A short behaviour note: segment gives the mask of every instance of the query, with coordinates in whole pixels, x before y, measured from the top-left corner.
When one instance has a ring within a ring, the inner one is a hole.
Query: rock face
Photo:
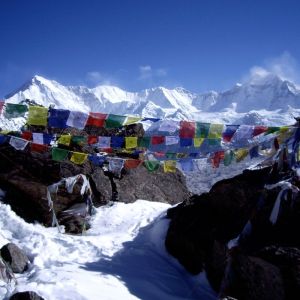
[[[25,291],[27,292],[23,292],[15,293],[12,297],[11,295],[10,300],[44,300],[44,298],[43,298],[34,292],[32,291]]]
[[[181,262],[187,270],[195,275],[204,269],[212,286],[222,297],[229,296],[239,299],[300,299],[299,286],[300,271],[299,262],[300,238],[297,233],[300,228],[300,195],[288,189],[281,203],[278,218],[275,224],[270,223],[270,216],[276,199],[282,188],[276,187],[267,190],[264,185],[274,179],[268,168],[252,171],[247,170],[242,174],[231,179],[220,181],[213,186],[210,192],[199,196],[194,196],[168,211],[168,216],[171,220],[165,243],[167,250]],[[281,175],[295,186],[300,186],[297,177],[292,177],[290,172]],[[283,178],[275,178],[279,181]]]
[[[12,243],[8,243],[2,247],[0,251],[2,259],[6,262],[14,273],[22,273],[26,270],[28,266],[29,260],[27,256],[19,247]]]

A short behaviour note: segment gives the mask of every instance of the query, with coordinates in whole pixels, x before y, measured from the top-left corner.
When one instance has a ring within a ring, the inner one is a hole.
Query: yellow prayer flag
[[[128,116],[124,124],[124,125],[128,125],[133,124],[141,120],[143,118],[138,117]]]
[[[208,136],[209,139],[218,139],[222,137],[222,134],[224,126],[223,124],[210,124],[210,126]]]
[[[70,145],[72,136],[70,135],[61,135],[58,140],[58,144],[69,146]]]
[[[202,144],[204,140],[204,138],[195,138],[193,139],[194,145],[194,147],[200,147]]]
[[[236,150],[234,153],[236,160],[236,162],[239,162],[246,158],[247,154],[248,156],[249,150],[245,148],[241,148],[241,149]]]
[[[87,159],[88,154],[77,152],[73,152],[71,157],[70,160],[72,162],[76,164],[83,164]]]
[[[137,137],[125,137],[125,145],[126,149],[136,148],[137,146],[137,141],[138,141]]]
[[[289,126],[282,126],[284,127],[280,127],[279,132],[277,137],[279,145],[280,144],[281,144],[291,136],[293,132]]]
[[[28,114],[27,124],[31,125],[42,126],[47,126],[48,110],[48,108],[37,106],[29,106],[28,111],[29,111]]]
[[[176,172],[176,161],[174,160],[168,160],[164,161],[164,172],[174,172],[172,173]]]

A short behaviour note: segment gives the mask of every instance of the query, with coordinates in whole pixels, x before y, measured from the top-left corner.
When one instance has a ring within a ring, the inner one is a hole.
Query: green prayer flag
[[[56,148],[52,148],[52,159],[58,161],[62,161],[66,159],[68,155],[69,151],[64,149]]]
[[[160,163],[159,161],[156,161],[152,160],[154,161],[147,160],[149,161],[144,161],[144,164],[147,169],[149,172],[153,172],[159,169]]]
[[[71,140],[73,144],[81,146],[85,145],[87,142],[87,137],[83,136],[72,136]]]
[[[265,133],[266,135],[269,134],[276,132],[280,130],[280,127],[268,127],[267,131]]]
[[[105,119],[105,124],[106,128],[115,128],[122,127],[125,121],[126,117],[126,116],[115,115],[113,114],[109,114],[107,117],[106,121]]]
[[[209,135],[208,134],[210,126],[210,124],[208,123],[204,123],[196,122],[196,126],[195,137],[198,137],[205,138]]]
[[[224,162],[224,166],[229,166],[232,162],[234,158],[234,152],[232,150],[228,150],[226,151],[225,152],[224,159],[223,164]]]
[[[19,117],[24,117],[25,113],[29,110],[28,109],[26,105],[18,104],[6,103],[5,106],[5,110],[4,115],[7,119]]]
[[[142,138],[138,138],[138,147],[143,148],[149,148],[150,142],[150,137],[140,137]]]
[[[215,138],[209,138],[208,141],[209,146],[219,146],[221,143],[221,139]]]
[[[168,159],[176,159],[177,157],[177,153],[168,152],[165,154]]]

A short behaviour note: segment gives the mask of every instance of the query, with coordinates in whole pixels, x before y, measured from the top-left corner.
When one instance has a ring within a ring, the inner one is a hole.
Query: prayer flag
[[[209,138],[208,141],[209,146],[220,146],[221,140],[222,139],[214,138]]]
[[[194,169],[194,165],[192,159],[182,159],[184,160],[180,160],[179,163],[182,171],[185,172],[192,172]]]
[[[68,155],[69,151],[64,149],[56,148],[52,148],[52,159],[56,161],[62,161],[66,159]]]
[[[89,155],[88,158],[91,163],[97,166],[98,166],[102,167],[105,161],[106,161],[106,157],[103,155],[99,156],[101,155]]]
[[[226,125],[225,130],[222,134],[222,137],[224,142],[228,142],[229,143],[237,130],[239,127],[239,125]]]
[[[220,161],[225,158],[223,157],[225,156],[224,151],[218,151],[214,153],[212,159],[212,163],[214,168],[218,168],[220,164]]]
[[[202,144],[204,140],[204,138],[195,138],[193,139],[194,147],[200,147]]]
[[[121,176],[121,172],[124,166],[124,159],[119,158],[115,158],[109,157],[111,158],[108,158],[109,165],[108,167],[109,171],[116,175],[120,177]]]
[[[48,108],[37,106],[29,106],[28,110],[29,110],[27,122],[27,124],[31,125],[40,126],[47,126],[48,112]]]
[[[72,162],[76,164],[82,165],[80,164],[82,164],[87,160],[88,154],[77,152],[73,152],[71,157],[70,160]]]
[[[88,143],[89,145],[96,144],[98,141],[98,136],[88,136]]]
[[[166,158],[173,160],[171,159],[176,159],[177,157],[177,153],[168,152],[165,154]]]
[[[66,123],[68,119],[70,112],[69,110],[59,109],[55,109],[51,108],[49,110],[48,127],[52,127],[57,128],[64,129],[67,127]]]
[[[142,118],[139,117],[127,116],[126,120],[124,124],[124,125],[128,125],[136,123],[142,119]]]
[[[29,131],[24,131],[23,133],[22,131],[21,138],[22,138],[26,140],[31,141],[32,139],[32,133]]]
[[[144,161],[144,164],[146,168],[149,172],[153,172],[159,169],[160,163],[159,161],[155,160],[146,160],[148,161]]]
[[[151,143],[152,145],[156,145],[163,144],[165,140],[165,137],[163,136],[152,136],[151,139]]]
[[[165,161],[164,162],[164,172],[172,172],[172,173],[176,172],[176,160],[167,160]]]
[[[38,144],[44,144],[43,133],[33,133],[32,135],[33,139],[33,143]]]
[[[236,162],[239,162],[246,158],[246,157],[248,154],[248,149],[244,148],[243,148],[236,150],[234,153],[236,160]]]
[[[57,140],[58,144],[69,146],[71,142],[71,137],[72,139],[71,135],[61,135],[58,140],[58,142]]]
[[[25,114],[28,110],[27,106],[25,105],[18,104],[6,103],[5,106],[4,116],[9,119],[12,118],[20,117],[24,117]]]
[[[177,136],[166,136],[165,139],[165,144],[168,145],[173,145],[178,144],[179,140],[179,137]]]
[[[111,147],[115,149],[116,148],[123,148],[124,146],[124,142],[125,140],[123,136],[112,136],[111,139]]]
[[[10,139],[9,144],[17,150],[24,150],[26,147],[28,143],[28,141],[17,137],[12,136]]]
[[[226,152],[225,150],[224,158],[224,162],[223,160],[224,166],[229,166],[232,162],[234,158],[234,152],[231,150],[227,150]]]
[[[86,125],[91,126],[100,127],[104,127],[106,118],[107,118],[107,114],[97,113],[90,112],[89,115]]]
[[[253,132],[253,136],[255,136],[259,135],[268,131],[268,127],[266,126],[258,126],[257,124],[254,128]]]
[[[111,147],[110,143],[111,145],[111,137],[105,136],[99,136],[98,138],[98,142],[97,147],[100,148],[109,148]]]
[[[209,132],[208,134],[208,138],[213,139],[218,139],[222,137],[222,134],[224,126],[223,124],[210,124]]]
[[[180,129],[179,134],[180,138],[194,138],[195,136],[196,128],[196,124],[195,122],[185,121],[180,121]]]
[[[124,166],[126,170],[127,169],[131,169],[136,168],[141,164],[141,160],[135,159],[126,159],[125,162]]]
[[[193,142],[193,138],[180,138],[180,146],[183,147],[187,147],[192,146]]]
[[[146,121],[157,122],[161,119],[157,118],[151,118],[145,117],[147,118],[144,118],[140,121]]]
[[[137,137],[125,137],[125,145],[126,149],[130,149],[138,147],[137,146]]]
[[[35,152],[42,153],[48,150],[48,146],[43,144],[40,144],[30,143],[30,151]]]
[[[149,148],[150,143],[150,139],[152,138],[148,137],[141,137],[139,138],[138,139],[138,147],[143,148]]]
[[[116,115],[112,114],[109,114],[107,117],[106,121],[105,119],[105,124],[106,128],[115,128],[122,127],[126,118],[125,116]]]
[[[86,144],[87,142],[87,137],[85,136],[72,136],[71,141],[74,145],[82,146]]]
[[[250,149],[249,154],[251,159],[254,158],[258,157],[259,155],[259,147],[257,146],[255,146]]]
[[[268,127],[266,134],[270,134],[276,132],[280,130],[280,127]]]
[[[177,130],[179,129],[179,123],[178,121],[166,119],[167,120],[162,120],[160,125],[159,127],[159,131],[165,131],[163,132],[173,133]]]
[[[248,140],[252,138],[253,137],[254,127],[251,125],[240,125],[234,136],[234,140],[238,142],[239,141]]]
[[[79,129],[84,129],[85,126],[87,122],[89,115],[83,112],[77,111],[71,111],[67,120],[67,121],[66,125],[72,127]]]
[[[204,123],[196,122],[196,128],[195,137],[207,138],[208,136],[210,125],[209,123]]]
[[[4,135],[1,135],[0,133],[0,145],[5,143],[8,139],[8,137]]]

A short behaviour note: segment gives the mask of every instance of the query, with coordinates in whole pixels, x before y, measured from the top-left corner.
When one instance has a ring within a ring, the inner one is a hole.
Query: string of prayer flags
[[[179,137],[177,136],[166,136],[165,139],[165,145],[174,145],[178,144],[179,140]]]
[[[128,116],[126,119],[125,123],[123,124],[125,125],[129,125],[134,124],[141,120],[143,118],[138,117]]]
[[[138,144],[137,141],[138,140],[137,137],[125,137],[125,145],[126,149],[129,149],[136,148]]]
[[[136,168],[141,164],[141,160],[135,159],[126,159],[124,164],[124,168],[127,169],[132,169]]]
[[[105,121],[107,117],[107,114],[100,113],[96,113],[90,112],[86,124],[87,126],[104,127],[105,125]]]
[[[207,138],[208,136],[209,131],[210,127],[210,124],[208,123],[204,123],[196,122],[196,128],[195,137]]]
[[[159,161],[155,160],[146,160],[145,162],[144,160],[144,165],[149,172],[153,172],[159,169],[160,163]]]
[[[51,108],[50,110],[49,108],[48,127],[52,127],[61,129],[65,129],[67,126],[66,124],[69,117],[70,112],[69,110],[61,109],[55,109]]]
[[[193,141],[194,147],[198,148],[201,147],[202,144],[204,140],[204,138],[201,138],[197,137],[193,139]]]
[[[235,133],[239,127],[239,125],[224,125],[226,126],[224,132],[222,134],[223,141],[228,143],[232,141],[231,140]]]
[[[69,151],[65,149],[62,149],[54,147],[53,149],[52,147],[52,159],[56,161],[62,161],[66,159],[69,153]]]
[[[24,139],[12,136],[11,138],[10,136],[9,144],[17,150],[24,150],[29,142],[28,140],[24,140]]]
[[[47,126],[48,112],[48,108],[44,107],[36,106],[29,106],[28,111],[28,115],[27,124],[31,125],[40,126]]]
[[[0,101],[0,115],[1,115],[4,105],[4,101]]]
[[[109,148],[110,148],[111,144],[111,137],[107,136],[99,136],[98,139],[97,147],[100,148],[104,148],[102,149]]]
[[[106,119],[105,122],[106,129],[107,128],[117,128],[122,127],[125,121],[126,117],[126,116],[117,115],[113,114],[109,114]]]
[[[163,168],[164,166],[164,171],[165,173],[170,172],[174,173],[175,171],[176,173],[176,160],[166,160],[165,162],[164,160]]]
[[[224,126],[223,124],[210,124],[210,126],[208,136],[209,139],[220,139],[222,136],[222,134]]]
[[[151,139],[151,144],[153,145],[157,145],[164,144],[165,140],[165,137],[163,136],[152,136]]]
[[[6,103],[5,106],[4,116],[9,119],[11,118],[24,117],[26,112],[28,111],[28,107],[25,105],[9,103]]]
[[[196,129],[196,124],[195,122],[187,121],[180,121],[180,129],[179,134],[180,138],[193,138],[195,137]]]
[[[61,135],[58,140],[57,142],[62,145],[69,146],[71,142],[72,136],[67,134],[68,135]]]
[[[79,111],[70,111],[70,113],[66,123],[67,126],[72,127],[83,130],[87,122],[89,115],[83,112]]]
[[[70,161],[76,164],[81,165],[87,160],[88,154],[77,152],[72,152],[72,157],[71,155]]]
[[[234,153],[236,160],[236,162],[241,162],[242,160],[246,158],[249,152],[249,150],[245,148],[241,148],[241,149],[236,150]]]

